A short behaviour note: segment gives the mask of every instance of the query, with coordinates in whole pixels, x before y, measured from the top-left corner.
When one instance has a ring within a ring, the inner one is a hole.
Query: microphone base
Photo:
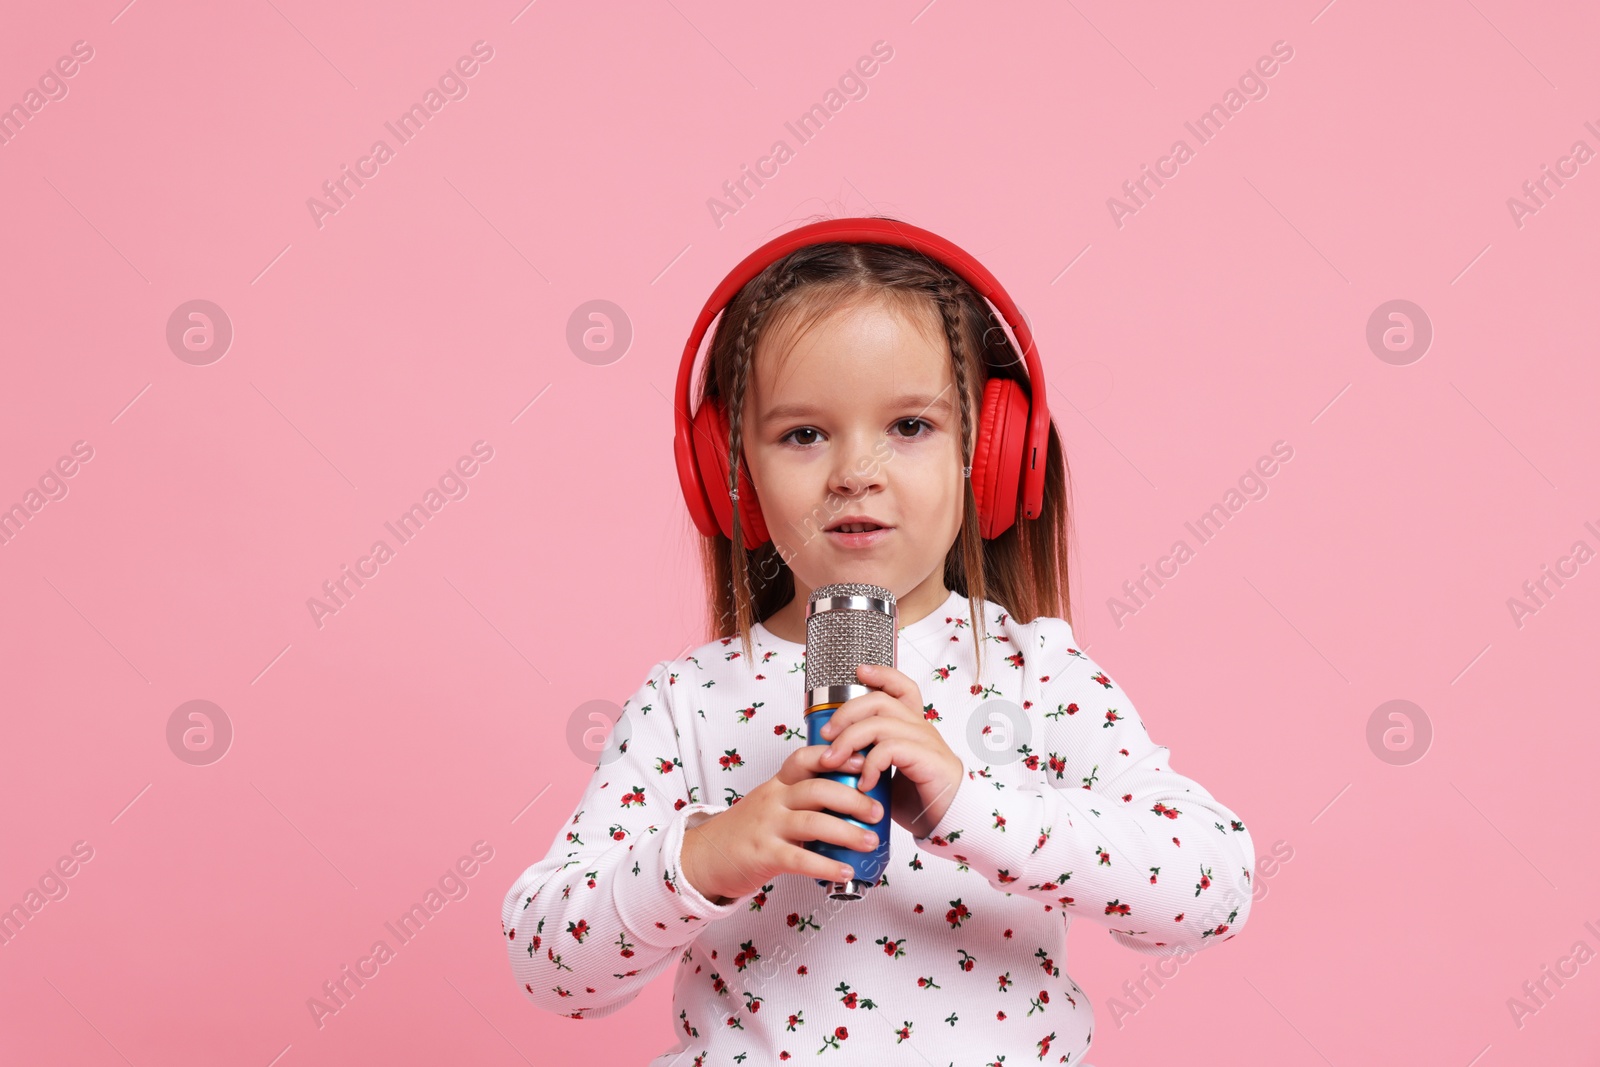
[[[830,882],[828,888],[828,898],[838,900],[858,900],[863,898],[866,892],[875,883],[853,878],[848,880]]]

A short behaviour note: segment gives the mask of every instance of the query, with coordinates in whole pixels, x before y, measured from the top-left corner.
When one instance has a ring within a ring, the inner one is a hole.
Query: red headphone
[[[1030,394],[1015,379],[991,378],[986,382],[971,475],[983,539],[996,538],[1013,524],[1020,486],[1026,518],[1038,518],[1041,513],[1049,423],[1043,374],[1029,326],[1005,290],[987,269],[961,248],[925,229],[891,219],[863,217],[827,220],[803,226],[766,243],[742,260],[721,282],[704,305],[684,349],[675,390],[675,455],[681,486],[693,520],[702,534],[732,536],[732,499],[727,488],[729,469],[729,433],[726,413],[717,397],[689,414],[690,384],[697,353],[711,321],[744,285],[772,263],[804,246],[831,242],[876,243],[915,249],[945,264],[996,306],[1016,337],[1026,361]],[[737,498],[746,547],[757,547],[770,540],[746,463],[740,463]],[[714,485],[707,487],[706,471],[714,474]]]

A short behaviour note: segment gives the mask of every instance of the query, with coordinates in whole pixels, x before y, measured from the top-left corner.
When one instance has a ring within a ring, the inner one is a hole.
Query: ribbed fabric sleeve
[[[527,868],[509,890],[502,907],[502,926],[514,975],[527,997],[543,1009],[576,1018],[600,1018],[615,1012],[636,997],[710,921],[740,911],[748,897],[716,906],[680,875],[683,832],[692,816],[726,811],[726,806],[691,801],[677,741],[671,702],[672,676],[662,661],[622,707],[630,732],[616,759],[596,767],[579,802],[543,859]]]
[[[1195,781],[1171,769],[1168,749],[1153,742],[1127,695],[1078,648],[1064,619],[1041,618],[1023,629],[1032,640],[1011,659],[1024,676],[1024,701],[1035,736],[1002,747],[1006,758],[972,762],[939,823],[916,843],[932,854],[972,868],[997,889],[1053,904],[1107,927],[1118,942],[1150,955],[1169,955],[1237,934],[1249,916],[1254,845],[1242,821]]]

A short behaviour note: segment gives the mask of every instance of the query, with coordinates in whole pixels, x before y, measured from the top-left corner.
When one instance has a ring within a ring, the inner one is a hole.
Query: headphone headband
[[[834,242],[887,244],[915,250],[935,259],[964,279],[999,310],[1021,346],[1028,373],[1029,416],[1024,447],[1021,493],[1024,516],[1033,520],[1041,515],[1049,423],[1044,376],[1028,324],[1004,288],[984,266],[958,246],[932,232],[904,222],[880,217],[858,217],[827,220],[805,225],[765,243],[743,259],[713,291],[698,316],[682,355],[674,396],[676,462],[684,492],[704,505],[689,509],[702,533],[713,537],[718,530],[707,489],[694,455],[693,422],[689,407],[691,378],[699,347],[712,320],[744,285],[774,262],[805,246]]]

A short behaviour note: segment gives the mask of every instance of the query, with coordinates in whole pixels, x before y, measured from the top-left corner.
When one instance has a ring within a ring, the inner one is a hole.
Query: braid
[[[951,355],[955,385],[958,390],[961,416],[960,452],[962,459],[964,515],[959,541],[960,572],[971,612],[975,619],[981,619],[984,613],[977,607],[986,596],[984,576],[985,559],[981,543],[976,496],[971,477],[973,462],[970,446],[974,421],[969,388],[971,373],[962,331],[964,302],[961,298],[962,283],[956,278],[946,275],[938,280],[933,286]],[[975,626],[973,633],[977,669],[981,674],[983,631]]]
[[[946,277],[936,283],[935,290],[947,340],[951,353],[955,383],[958,390],[961,415],[961,451],[964,477],[970,478],[972,459],[969,449],[969,439],[973,422],[970,402],[969,385],[970,370],[967,359],[963,358],[964,348],[961,335],[962,313],[961,302],[956,295],[959,284],[955,279]]]
[[[728,418],[730,427],[729,494],[734,501],[738,500],[738,478],[742,447],[742,412],[755,349],[763,323],[773,303],[794,286],[798,279],[794,271],[786,266],[767,280],[762,290],[753,302],[733,347],[734,378],[729,403]],[[735,528],[739,527],[737,505],[734,509]]]
[[[799,278],[791,263],[787,262],[766,280],[751,305],[732,348],[733,380],[727,413],[730,430],[728,491],[732,502],[732,550],[730,568],[737,593],[735,600],[739,629],[745,630],[750,614],[751,592],[741,519],[738,484],[743,444],[742,412],[756,347],[764,320],[774,303],[798,284]]]

